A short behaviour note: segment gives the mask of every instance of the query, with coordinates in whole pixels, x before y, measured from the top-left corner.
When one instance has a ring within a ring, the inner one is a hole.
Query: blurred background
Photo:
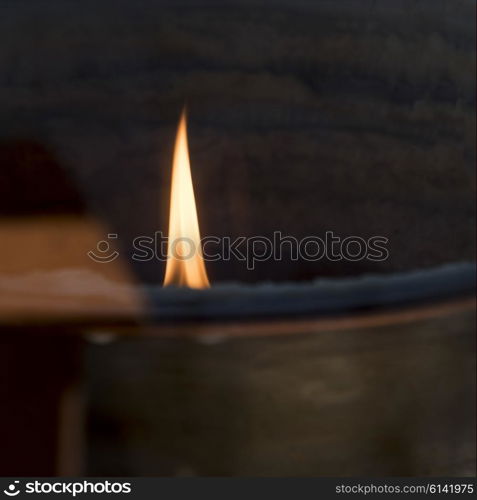
[[[311,323],[307,330],[289,325],[286,337],[261,336],[261,327],[240,325],[247,338],[210,345],[200,341],[146,334],[149,305],[139,285],[162,283],[164,263],[132,261],[132,238],[167,230],[171,159],[177,121],[184,102],[188,108],[190,156],[202,234],[218,236],[271,236],[275,230],[300,238],[332,231],[341,236],[386,236],[390,258],[381,262],[267,260],[248,272],[243,262],[214,262],[207,267],[212,282],[308,281],[318,277],[359,277],[367,273],[387,274],[475,260],[475,3],[471,0],[344,0],[100,1],[0,1],[0,354],[2,401],[11,401],[0,420],[4,445],[0,462],[1,474],[180,475],[463,475],[475,472],[475,381],[474,316],[471,309],[450,310],[449,314],[376,327],[360,325],[340,333]],[[86,253],[113,233],[120,258],[105,266],[91,261]],[[189,324],[189,336],[207,335],[207,324]],[[124,339],[115,325],[126,323],[133,333]]]

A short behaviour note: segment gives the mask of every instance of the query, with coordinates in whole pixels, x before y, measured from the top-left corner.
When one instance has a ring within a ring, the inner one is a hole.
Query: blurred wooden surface
[[[355,1],[301,0],[155,1],[150,0],[67,3],[50,0],[39,6],[34,2],[10,2],[1,6],[0,31],[9,42],[0,48],[0,137],[31,137],[52,149],[77,185],[88,207],[116,234],[122,251],[130,256],[134,236],[153,236],[158,229],[166,233],[172,148],[178,116],[185,100],[188,106],[191,161],[202,234],[218,236],[270,236],[275,229],[300,238],[332,231],[341,236],[387,236],[391,258],[383,262],[296,262],[285,256],[282,262],[261,261],[253,272],[237,261],[212,263],[208,268],[212,281],[308,280],[318,276],[354,275],[433,266],[443,262],[474,259],[475,133],[475,0],[371,0]],[[161,283],[164,263],[155,261],[131,263],[141,282]],[[41,187],[42,177],[34,167],[28,174]]]

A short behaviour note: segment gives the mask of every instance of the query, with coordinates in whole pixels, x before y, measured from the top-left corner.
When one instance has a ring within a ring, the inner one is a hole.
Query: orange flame
[[[180,119],[177,132],[173,159],[168,242],[168,257],[164,282],[164,286],[172,285],[193,288],[206,288],[210,287],[202,255],[200,232],[191,174],[188,147],[186,121],[186,114],[184,109]]]

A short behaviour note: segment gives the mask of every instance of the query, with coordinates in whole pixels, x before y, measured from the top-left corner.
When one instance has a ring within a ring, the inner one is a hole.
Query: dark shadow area
[[[0,165],[2,173],[0,177],[0,211],[1,217],[56,215],[85,215],[86,207],[75,184],[51,149],[35,140],[17,138],[13,139],[0,141]]]

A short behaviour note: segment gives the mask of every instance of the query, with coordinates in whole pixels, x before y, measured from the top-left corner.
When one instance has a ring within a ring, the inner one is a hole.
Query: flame
[[[199,226],[191,174],[188,147],[185,109],[183,111],[179,123],[177,132],[173,159],[171,193],[169,220],[168,255],[164,282],[164,286],[172,285],[193,288],[206,288],[210,287],[203,259]]]

